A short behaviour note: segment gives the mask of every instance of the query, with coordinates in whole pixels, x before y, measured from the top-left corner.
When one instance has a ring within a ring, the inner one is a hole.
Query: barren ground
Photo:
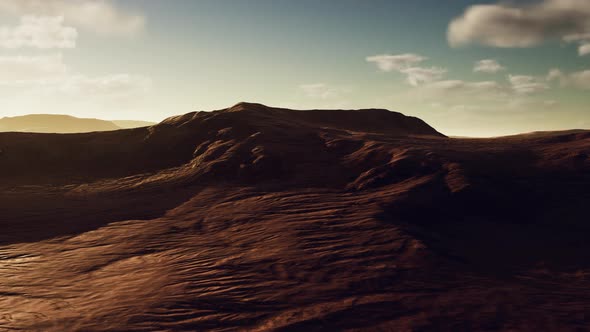
[[[383,110],[345,111],[296,112],[243,103],[223,111],[194,113],[170,119],[154,127],[99,133],[65,135],[10,133],[0,134],[0,330],[53,331],[234,331],[333,331],[337,330],[448,331],[587,331],[590,324],[590,217],[590,131],[577,131],[533,134],[490,139],[449,139],[419,120]]]

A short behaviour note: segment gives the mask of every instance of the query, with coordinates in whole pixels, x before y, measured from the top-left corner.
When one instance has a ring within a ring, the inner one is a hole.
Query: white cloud
[[[590,90],[590,70],[585,70],[583,71],[575,72],[569,75],[568,80],[567,78],[567,83],[579,89],[586,90]]]
[[[95,77],[74,73],[66,65],[61,54],[32,56],[0,56],[0,86],[7,88],[14,88],[26,91],[51,95],[58,94],[65,94],[71,96],[89,97],[94,96],[121,96],[139,93],[148,91],[152,85],[151,79],[143,76],[126,74],[114,74]]]
[[[590,90],[590,70],[585,70],[571,73],[567,74],[558,69],[551,69],[548,74],[546,79],[550,82],[554,81],[558,81],[562,87],[571,87],[583,90]]]
[[[415,105],[416,102],[422,102],[429,106],[449,110],[458,105],[471,105],[470,110],[476,105],[490,107],[504,103],[508,100],[514,99],[515,93],[507,84],[503,85],[494,81],[442,80],[424,84],[409,90],[405,91],[396,97],[396,102],[406,102],[410,105]]]
[[[509,75],[508,79],[514,91],[519,94],[528,94],[537,93],[549,89],[549,87],[544,78],[540,78],[532,76],[524,75]]]
[[[550,38],[564,38],[569,35],[590,33],[590,1],[584,0],[543,0],[543,1],[522,5],[498,4],[470,6],[463,15],[451,21],[448,30],[448,41],[452,47],[473,43],[496,47],[529,47],[537,45]]]
[[[105,76],[93,77],[89,77],[82,75],[74,75],[66,77],[62,79],[55,80],[51,80],[44,82],[46,91],[81,96],[123,96],[146,92],[150,90],[152,86],[152,79],[143,76],[124,74],[114,74]]]
[[[336,98],[342,95],[343,90],[338,88],[332,87],[324,83],[315,83],[311,84],[303,84],[298,87],[307,97],[318,99],[327,99]]]
[[[409,53],[404,54],[396,55],[385,54],[366,57],[366,61],[369,62],[375,63],[379,69],[385,72],[398,71],[410,67],[427,59],[427,58],[420,55]]]
[[[578,53],[581,56],[590,55],[590,41],[583,43],[579,46]]]
[[[496,73],[506,69],[495,60],[491,59],[485,59],[477,62],[476,63],[473,69],[474,72],[489,73],[491,74]]]
[[[428,59],[428,58],[417,54],[409,53],[404,54],[394,55],[387,54],[371,56],[367,57],[365,61],[375,63],[379,69],[385,72],[398,72],[406,75],[406,80],[410,85],[414,86],[439,80],[447,73],[447,69],[436,67],[430,67],[430,68],[415,66],[418,64]]]
[[[411,98],[421,100],[430,100],[439,101],[444,100],[449,103],[454,104],[462,104],[471,102],[476,103],[487,103],[491,101],[501,100],[505,100],[507,96],[513,93],[511,89],[494,81],[475,81],[475,82],[459,80],[443,80],[421,85],[411,94]]]
[[[563,37],[563,40],[567,42],[572,42],[589,41],[590,39],[590,32],[586,32],[588,33],[580,33],[570,34]]]
[[[33,80],[29,80],[8,82],[0,82],[1,85],[22,89],[34,94],[54,97],[65,96],[72,98],[86,98],[105,97],[114,98],[130,96],[148,92],[152,86],[152,80],[147,77],[137,75],[123,74],[115,74],[93,77],[80,74],[74,74],[57,77],[47,78],[41,78]]]
[[[495,91],[497,92],[503,90],[500,84],[494,81],[486,81],[470,82],[459,80],[446,80],[444,81],[440,81],[427,85],[428,88],[443,91],[446,93],[456,91],[463,93],[473,93],[490,92]]]
[[[0,3],[0,13],[3,13],[17,16],[28,15],[64,17],[66,24],[77,27],[103,35],[120,35],[129,36],[134,35],[143,30],[145,23],[145,17],[139,14],[127,12],[116,6],[112,1],[100,0],[2,0]]]
[[[61,54],[52,54],[54,55],[31,56],[0,56],[0,84],[5,85],[21,85],[31,81],[36,81],[51,78],[61,77],[65,75],[68,70],[67,66],[63,63],[63,59]]]
[[[579,43],[578,54],[581,56],[589,55],[590,53],[590,32],[586,33],[583,33],[567,35],[563,38],[563,40],[570,43],[575,42]]]
[[[71,27],[67,27],[63,25],[64,18],[60,16],[52,17],[22,16],[19,25],[15,27],[0,27],[0,47],[13,49],[26,47],[30,47],[43,49],[58,48],[75,48],[78,34],[76,29]]]
[[[560,70],[556,68],[550,70],[546,78],[547,82],[548,80],[549,82],[558,80],[559,81],[563,80],[564,76],[563,72]]]
[[[471,111],[477,108],[492,110],[527,110],[533,108],[550,108],[556,105],[556,101],[548,100],[539,100],[539,96],[533,93],[550,89],[544,78],[524,75],[510,75],[508,83],[500,83],[492,80],[486,81],[442,80],[422,85],[407,94],[406,98],[414,100],[434,101],[437,106],[441,105],[446,110],[457,110],[466,107]]]
[[[428,83],[436,81],[441,79],[447,71],[446,69],[442,68],[433,67],[429,68],[415,67],[408,68],[400,69],[400,72],[406,74],[408,83],[413,86],[417,86],[424,83]]]
[[[87,115],[98,112],[118,114],[122,107],[128,110],[146,107],[146,94],[153,86],[152,80],[148,77],[123,73],[91,75],[80,73],[67,66],[61,54],[39,53],[31,53],[27,55],[0,55],[0,105],[2,109],[14,112],[56,112],[63,113],[67,112]],[[11,16],[21,21],[13,25],[0,27],[0,48],[19,49],[17,48],[62,49],[75,48],[79,32],[87,32],[105,36],[133,36],[143,30],[146,19],[141,15],[124,10],[115,1],[103,0],[0,0],[0,16],[5,17]]]
[[[532,97],[528,95],[521,95],[513,97],[507,100],[506,108],[513,111],[525,111],[529,110],[552,109],[556,107],[559,103],[554,100],[539,100],[538,98]]]

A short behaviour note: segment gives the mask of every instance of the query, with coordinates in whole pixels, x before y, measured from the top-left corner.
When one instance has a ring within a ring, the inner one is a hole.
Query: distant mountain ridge
[[[67,115],[41,114],[31,114],[22,116],[8,117],[0,118],[0,132],[23,132],[46,133],[81,133],[88,132],[109,131],[148,126],[154,124],[150,122],[127,120],[118,120],[112,121],[88,118],[79,118]]]

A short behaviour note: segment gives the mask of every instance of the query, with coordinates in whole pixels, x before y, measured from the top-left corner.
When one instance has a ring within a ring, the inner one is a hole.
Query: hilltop
[[[587,309],[590,304],[590,252],[587,204],[590,200],[590,131],[575,131],[481,139],[448,138],[419,119],[384,110],[289,110],[242,102],[227,109],[174,116],[152,127],[68,135],[21,133],[0,133],[0,290],[0,328],[49,331],[242,330],[260,331],[339,330],[453,331],[488,330],[582,330],[588,326]]]
[[[47,133],[78,133],[119,130],[153,125],[154,123],[139,121],[134,121],[116,120],[112,121],[93,119],[79,118],[67,115],[45,114],[33,114],[21,116],[9,117],[0,118],[0,132],[24,132]]]

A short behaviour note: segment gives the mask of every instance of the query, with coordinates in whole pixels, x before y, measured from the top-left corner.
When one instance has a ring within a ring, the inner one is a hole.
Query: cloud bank
[[[131,95],[148,91],[153,86],[150,78],[138,75],[122,74],[110,74],[102,76],[89,76],[73,72],[64,62],[62,54],[53,54],[51,55],[25,56],[0,56],[0,71],[2,75],[0,79],[0,86],[8,88],[18,88],[33,93],[39,93],[52,95],[63,94],[70,96],[76,96],[84,98],[100,96],[105,97],[115,97]]]
[[[68,70],[67,66],[63,62],[62,55],[58,54],[53,54],[49,55],[29,56],[18,55],[16,56],[0,56],[0,71],[2,74],[0,77],[0,85],[21,85],[27,82],[42,80],[50,78],[60,77],[66,74]]]
[[[66,49],[67,48],[75,48],[78,34],[76,28],[68,27],[63,25],[64,18],[60,16],[52,17],[22,16],[19,26],[13,27],[0,26],[0,47],[12,49],[27,47],[43,49],[58,48]]]
[[[0,13],[18,16],[32,15],[41,16],[63,17],[66,24],[73,26],[102,35],[109,35],[132,36],[142,31],[145,25],[146,18],[139,14],[132,13],[116,6],[111,1],[101,0],[2,0],[0,3]]]
[[[576,88],[582,90],[590,90],[590,70],[584,70],[571,73],[567,74],[558,69],[551,69],[548,74],[546,79],[550,82],[555,81],[559,82],[563,86]]]
[[[516,93],[523,94],[528,94],[537,93],[549,89],[549,87],[544,78],[540,78],[532,76],[526,75],[509,75],[508,79],[513,89]]]
[[[516,47],[529,47],[538,45],[549,39],[560,39],[567,42],[580,42],[579,55],[590,54],[590,8],[590,0],[544,0],[533,4],[523,5],[499,4],[470,6],[462,16],[456,18],[449,24],[447,36],[449,44],[454,47],[475,43],[488,46],[505,48]]]

